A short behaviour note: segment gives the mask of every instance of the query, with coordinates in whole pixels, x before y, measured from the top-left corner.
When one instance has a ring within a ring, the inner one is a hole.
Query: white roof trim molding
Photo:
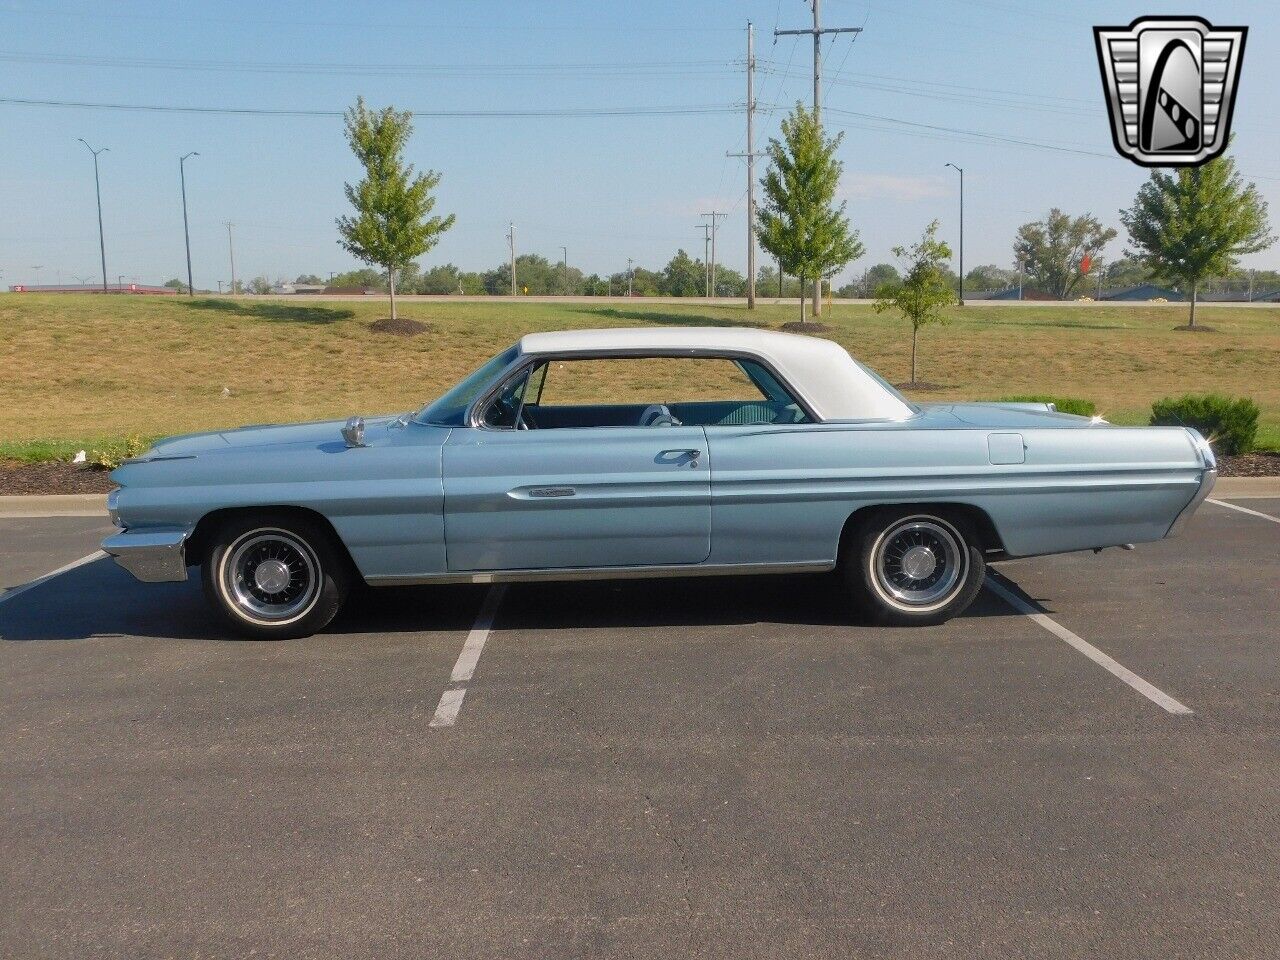
[[[519,349],[523,355],[552,355],[630,353],[742,354],[758,357],[784,377],[819,418],[825,421],[854,420],[903,420],[915,414],[913,408],[899,395],[852,358],[844,348],[829,340],[752,328],[726,327],[648,327],[564,331],[528,334],[520,340]]]

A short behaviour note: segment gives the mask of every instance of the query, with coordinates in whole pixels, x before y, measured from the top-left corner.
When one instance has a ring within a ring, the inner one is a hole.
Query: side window
[[[486,426],[497,429],[514,429],[519,425],[527,391],[533,378],[531,373],[543,372],[541,365],[535,372],[528,371],[507,381],[485,410],[483,419]]]
[[[523,428],[540,429],[623,426],[697,426],[796,423],[807,422],[807,415],[786,389],[764,366],[753,361],[722,357],[655,357],[575,358],[551,359],[533,374],[517,402],[504,401],[501,414]]]

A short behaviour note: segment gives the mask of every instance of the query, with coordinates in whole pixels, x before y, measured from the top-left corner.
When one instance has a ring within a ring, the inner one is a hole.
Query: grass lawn
[[[147,437],[264,422],[296,421],[409,410],[422,404],[525,332],[563,328],[652,325],[757,325],[775,328],[795,318],[795,306],[745,307],[659,304],[411,301],[401,304],[401,315],[430,323],[431,331],[409,339],[373,333],[367,324],[387,315],[386,301],[331,302],[123,296],[0,294],[0,456],[45,459],[118,442],[129,433]],[[1185,305],[1099,306],[981,306],[952,308],[950,326],[925,328],[920,337],[920,377],[942,388],[913,397],[919,401],[991,399],[1010,394],[1047,393],[1091,398],[1105,417],[1117,423],[1145,423],[1152,400],[1166,395],[1214,390],[1251,397],[1264,409],[1260,442],[1280,448],[1280,309],[1200,308],[1197,319],[1217,332],[1193,334],[1172,330],[1186,319]],[[822,317],[836,340],[891,381],[907,380],[910,341],[908,324],[890,314],[877,315],[867,306],[837,304]]]

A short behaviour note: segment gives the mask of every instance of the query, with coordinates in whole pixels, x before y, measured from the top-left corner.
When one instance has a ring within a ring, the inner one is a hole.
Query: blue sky
[[[772,36],[774,29],[807,26],[810,14],[803,0],[630,0],[471,0],[467,2],[84,3],[0,0],[0,95],[17,98],[196,107],[340,111],[362,93],[372,104],[440,111],[727,107],[744,102],[744,23],[757,24],[759,143],[776,131],[781,108],[811,97],[811,42]],[[1089,211],[1113,225],[1146,175],[1111,148],[1090,27],[1126,23],[1139,15],[1185,13],[1251,27],[1235,117],[1236,157],[1280,215],[1280,131],[1270,93],[1280,88],[1280,8],[1266,3],[1184,3],[1168,9],[1126,2],[1014,0],[825,0],[824,23],[866,27],[856,43],[844,36],[825,43],[827,125],[845,129],[843,191],[868,252],[844,274],[859,274],[937,217],[953,245],[958,231],[955,163],[966,169],[966,267],[991,262],[1008,266],[1015,227],[1055,205],[1074,213]],[[359,176],[336,117],[200,114],[0,105],[0,273],[3,284],[94,277],[99,271],[91,159],[77,137],[111,148],[101,159],[109,275],[154,282],[185,274],[177,157],[199,150],[187,167],[196,284],[210,287],[229,276],[224,220],[235,222],[237,275],[283,277],[355,267],[337,245],[333,219],[345,211],[342,184]],[[627,260],[660,267],[680,245],[701,256],[700,211],[724,209],[718,259],[740,269],[745,265],[745,167],[724,153],[744,149],[744,115],[734,112],[598,117],[419,117],[409,159],[443,173],[437,211],[456,213],[458,224],[424,260],[485,269],[506,257],[506,223],[516,222],[518,249],[557,259],[564,244],[574,265],[601,273],[624,269]],[[903,120],[1054,144],[1066,150],[1035,149],[903,124]],[[1280,266],[1279,247],[1246,261],[1256,267]]]

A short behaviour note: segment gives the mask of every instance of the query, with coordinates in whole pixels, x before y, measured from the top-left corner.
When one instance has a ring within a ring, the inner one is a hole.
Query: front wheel
[[[970,525],[961,518],[941,511],[905,509],[881,512],[862,525],[843,559],[843,578],[868,622],[889,625],[930,625],[942,623],[963,612],[973,602],[985,578],[985,561]]]
[[[206,597],[230,628],[241,635],[260,640],[288,639],[310,635],[325,627],[338,612],[351,583],[345,558],[335,547],[327,531],[315,523],[302,518],[277,519],[263,514],[230,519],[217,530],[201,572]]]

